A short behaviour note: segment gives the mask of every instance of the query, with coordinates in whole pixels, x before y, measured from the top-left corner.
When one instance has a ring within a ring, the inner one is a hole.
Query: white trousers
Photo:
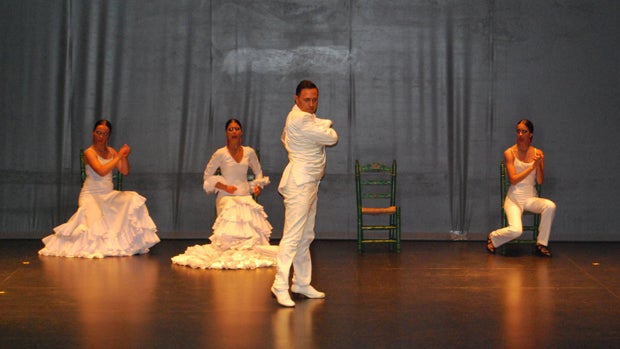
[[[527,211],[541,214],[537,243],[548,247],[549,237],[552,223],[555,215],[556,207],[555,203],[548,199],[536,197],[530,197],[523,200],[521,204],[514,198],[509,195],[505,198],[504,206],[504,210],[506,214],[508,222],[508,226],[494,231],[490,234],[494,247],[498,247],[521,236],[523,232],[522,225],[522,219],[523,211]]]
[[[289,276],[292,265],[294,271],[292,283],[302,287],[310,285],[312,270],[311,259],[309,247],[315,236],[314,230],[318,195],[318,182],[307,183],[299,186],[294,184],[293,176],[289,176],[287,183],[279,189],[284,199],[285,213],[285,219],[282,239],[279,244],[279,251],[277,259],[277,270],[273,286],[276,290],[285,290],[289,288]]]

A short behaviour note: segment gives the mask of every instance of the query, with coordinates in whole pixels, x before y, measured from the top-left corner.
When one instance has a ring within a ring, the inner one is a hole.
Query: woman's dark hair
[[[534,132],[534,126],[532,122],[530,120],[526,119],[523,119],[516,123],[518,124],[515,125],[518,125],[522,123],[526,126],[531,134],[535,133]]]
[[[109,120],[103,119],[101,119],[97,121],[94,126],[93,130],[94,132],[99,125],[103,125],[107,127],[109,130],[110,135],[112,132],[112,125]]]
[[[225,130],[228,130],[229,125],[233,122],[237,123],[242,131],[243,129],[243,127],[240,121],[239,121],[236,119],[232,118],[228,120],[225,125]]]
[[[297,86],[296,91],[296,95],[299,96],[300,96],[301,91],[304,89],[317,89],[318,92],[318,88],[312,81],[308,80],[302,80]]]

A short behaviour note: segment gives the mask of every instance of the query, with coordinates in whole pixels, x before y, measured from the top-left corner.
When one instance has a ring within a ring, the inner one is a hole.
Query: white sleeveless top
[[[90,165],[86,164],[85,169],[86,174],[86,178],[84,184],[82,188],[82,192],[94,194],[103,194],[109,192],[113,190],[112,171],[105,175],[106,176],[101,176],[94,171]],[[105,159],[97,155],[100,162],[104,165],[113,159]]]
[[[537,170],[534,170],[527,175],[523,180],[516,184],[512,184],[509,189],[508,194],[512,198],[519,202],[523,200],[528,198],[537,196],[537,193],[535,187],[537,175]],[[533,166],[533,162],[524,162],[518,159],[516,155],[513,150],[514,160],[514,165],[516,173],[518,174],[524,171],[529,167]],[[536,148],[533,149],[536,151]]]

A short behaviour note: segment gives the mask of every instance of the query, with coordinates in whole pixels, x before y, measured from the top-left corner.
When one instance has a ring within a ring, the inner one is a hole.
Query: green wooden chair
[[[122,190],[123,180],[123,174],[117,171],[114,171],[113,174],[114,189],[117,190],[121,191]],[[80,149],[80,166],[81,182],[81,186],[83,186],[86,176],[85,168],[84,151],[83,149]]]
[[[400,252],[401,242],[400,207],[396,205],[396,192],[397,164],[395,159],[390,167],[376,162],[361,166],[357,159],[355,165],[355,174],[357,205],[357,230],[358,252],[363,253],[363,244],[372,243],[388,243],[391,251]],[[375,231],[376,233],[365,234],[366,231]],[[386,218],[370,217],[366,216],[383,216]],[[373,224],[369,224],[367,220],[372,220]]]
[[[500,249],[501,254],[506,255],[506,246],[512,244],[532,244],[534,248],[537,241],[538,231],[538,227],[540,223],[540,214],[527,211],[523,211],[523,218],[528,220],[531,224],[526,224],[525,219],[522,225],[523,233],[528,232],[532,233],[531,238],[521,236],[520,238],[511,241],[501,246]],[[501,196],[500,207],[501,227],[508,227],[508,221],[503,207],[507,192],[510,186],[510,182],[507,176],[505,164],[503,160],[500,164],[500,186]],[[536,183],[536,190],[539,198],[541,194],[542,186]]]

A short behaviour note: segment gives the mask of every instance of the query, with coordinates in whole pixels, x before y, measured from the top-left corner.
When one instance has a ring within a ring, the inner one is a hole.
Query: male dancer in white
[[[331,128],[333,121],[316,117],[315,113],[318,106],[318,88],[312,81],[304,80],[297,85],[294,105],[287,117],[281,139],[288,153],[289,162],[283,173],[278,189],[284,200],[285,216],[283,235],[279,245],[279,251],[277,259],[277,271],[271,291],[280,305],[292,308],[295,304],[289,293],[289,279],[291,264],[294,271],[291,292],[310,298],[325,298],[325,293],[318,291],[310,285],[312,269],[309,247],[315,236],[314,231],[319,183],[324,174],[326,160],[325,146],[333,145],[339,140],[335,130]]]

